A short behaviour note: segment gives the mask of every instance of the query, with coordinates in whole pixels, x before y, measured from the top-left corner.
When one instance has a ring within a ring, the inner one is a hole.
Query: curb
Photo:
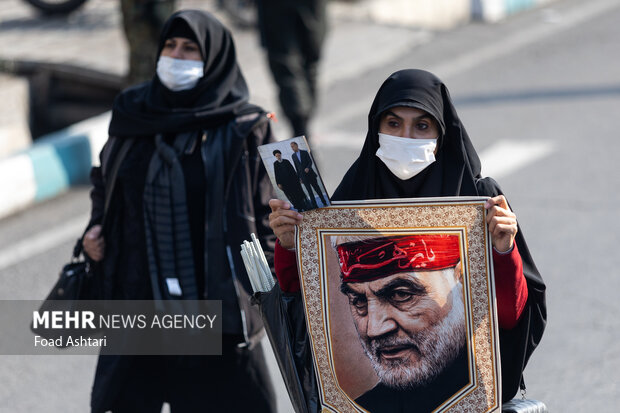
[[[40,138],[28,149],[10,156],[0,159],[0,219],[34,204],[56,196],[66,191],[73,185],[88,184],[91,167],[99,163],[98,158],[100,152],[108,137],[107,131],[111,113],[105,113],[78,123],[58,132]]]

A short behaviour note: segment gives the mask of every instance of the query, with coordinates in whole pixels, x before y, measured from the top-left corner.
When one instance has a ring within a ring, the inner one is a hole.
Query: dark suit
[[[310,201],[314,207],[318,207],[315,196],[313,193],[313,188],[317,193],[322,202],[322,206],[327,206],[327,203],[323,196],[322,191],[317,181],[317,176],[312,167],[313,164],[312,159],[307,151],[303,150],[299,150],[293,153],[292,157],[298,177],[305,186],[310,197]],[[308,168],[308,172],[304,171]],[[299,153],[300,157],[297,157]]]
[[[276,184],[281,187],[282,190],[288,199],[293,205],[293,207],[299,211],[303,211],[307,209],[306,205],[308,201],[303,191],[296,171],[292,165],[288,160],[283,159],[282,161],[274,161],[274,171]]]

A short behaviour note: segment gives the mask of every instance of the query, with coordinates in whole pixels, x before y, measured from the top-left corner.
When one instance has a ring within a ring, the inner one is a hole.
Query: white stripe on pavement
[[[554,143],[546,141],[532,141],[528,142],[518,141],[501,141],[482,151],[479,155],[482,166],[482,175],[499,179],[512,173],[519,169],[550,155],[555,149]]]
[[[0,251],[0,271],[13,265],[23,261],[31,257],[45,252],[65,242],[79,238],[89,220],[89,215],[85,214],[62,224],[42,232],[37,233],[29,237],[18,242],[12,246]],[[68,260],[72,251],[67,251],[67,260]]]

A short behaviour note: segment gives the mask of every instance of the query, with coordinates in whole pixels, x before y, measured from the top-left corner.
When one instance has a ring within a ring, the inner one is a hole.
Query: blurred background
[[[482,160],[483,175],[496,178],[506,193],[548,289],[548,327],[524,374],[529,398],[543,400],[552,412],[616,412],[620,403],[620,305],[616,293],[620,288],[618,249],[620,245],[620,182],[618,124],[620,111],[620,0],[333,0],[326,3],[327,31],[318,66],[316,109],[308,122],[309,144],[330,194],[360,151],[367,130],[367,114],[378,87],[389,74],[402,68],[422,68],[437,74],[449,88],[459,114]],[[260,41],[255,2],[238,0],[88,0],[66,15],[45,13],[23,0],[0,0],[0,299],[42,299],[47,294],[87,223],[90,210],[88,172],[106,138],[111,100],[124,86],[153,75],[153,34],[173,9],[200,8],[214,12],[234,33],[239,61],[251,91],[251,101],[277,113],[279,122],[273,124],[279,139],[291,138],[294,133],[278,101],[278,89]],[[0,356],[0,412],[87,412],[96,356]],[[292,411],[282,383],[278,387],[280,412]],[[277,378],[275,363],[270,355],[270,364]]]

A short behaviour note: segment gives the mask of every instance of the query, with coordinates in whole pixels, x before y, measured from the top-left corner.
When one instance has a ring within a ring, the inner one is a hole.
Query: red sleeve
[[[528,293],[526,280],[523,274],[522,260],[515,243],[514,247],[510,253],[503,254],[498,252],[493,249],[493,257],[499,327],[503,329],[511,329],[515,327],[522,313],[528,298]]]
[[[291,293],[300,291],[300,285],[295,252],[291,251],[282,247],[278,240],[275,247],[274,254],[274,264],[276,276],[278,280],[280,288],[283,292],[287,292]]]

